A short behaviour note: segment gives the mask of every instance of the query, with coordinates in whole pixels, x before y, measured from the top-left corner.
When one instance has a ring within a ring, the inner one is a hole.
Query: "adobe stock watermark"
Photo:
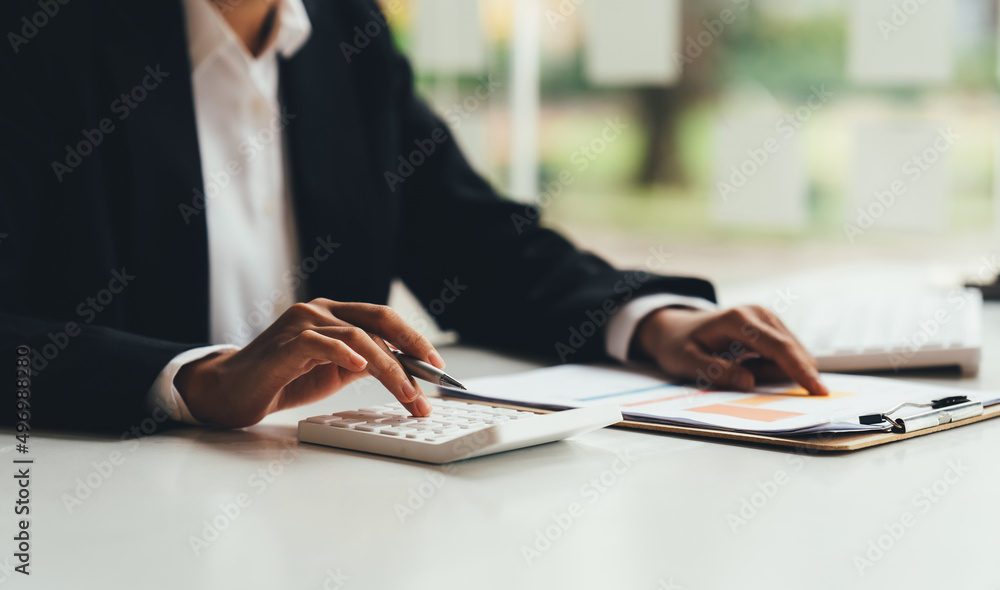
[[[285,468],[297,460],[300,452],[296,443],[291,440],[282,441],[283,449],[278,453],[278,458],[251,473],[246,480],[246,485],[253,490],[253,494],[247,491],[238,493],[229,501],[218,504],[216,513],[211,517],[201,522],[202,529],[199,535],[188,535],[187,543],[195,556],[199,556],[219,539],[221,535],[253,505],[254,498],[263,495],[284,472]]]
[[[223,340],[228,344],[243,346],[270,324],[275,315],[276,310],[290,307],[294,302],[294,293],[319,268],[320,264],[328,260],[341,244],[332,241],[332,235],[317,237],[311,255],[305,257],[293,268],[286,271],[281,279],[286,286],[287,290],[276,288],[272,290],[268,297],[254,302],[252,311],[235,326],[223,335]]]
[[[740,333],[744,340],[734,340],[726,351],[712,353],[713,361],[704,369],[696,370],[695,386],[703,390],[711,389],[716,381],[725,374],[726,368],[736,363],[745,356],[756,353],[751,348],[760,338],[760,332],[751,322],[749,318],[744,318],[740,329]],[[779,313],[786,313],[799,297],[789,288],[775,290],[775,295],[771,302],[771,309]],[[739,310],[733,309],[728,313],[741,314]]]
[[[404,318],[407,325],[420,334],[425,334],[431,324],[436,322],[437,318],[468,289],[468,285],[462,283],[460,278],[456,276],[452,279],[444,279],[439,296],[422,305],[423,310],[413,310]],[[370,386],[381,387],[373,377],[369,377],[352,381],[337,393],[342,396],[347,391],[360,395],[365,393]],[[399,346],[405,346],[411,342],[410,332],[389,337],[388,341]]]
[[[95,128],[81,130],[82,140],[65,146],[66,154],[62,161],[53,160],[50,165],[59,183],[64,181],[66,175],[71,173],[81,165],[86,157],[93,153],[116,128],[114,121],[109,116],[100,120]],[[117,114],[117,121],[123,121],[146,100],[150,92],[156,89],[171,74],[162,70],[159,64],[154,67],[146,66],[145,73],[140,82],[109,104],[110,113]]]
[[[128,273],[124,266],[119,270],[111,270],[111,275],[106,288],[101,289],[92,296],[88,297],[75,308],[76,313],[83,321],[84,326],[91,324],[98,316],[136,277]],[[36,373],[43,371],[60,353],[68,347],[72,339],[81,334],[81,324],[75,321],[67,321],[62,330],[47,333],[49,342],[40,347],[33,347],[31,355],[31,368]]]
[[[339,48],[347,63],[350,64],[354,58],[370,45],[372,41],[389,28],[387,16],[378,10],[373,9],[368,12],[371,19],[360,26],[355,26],[353,30],[354,36],[351,43],[341,41]],[[388,0],[384,5],[384,9],[389,16],[394,16],[399,13],[402,7],[400,0]]]
[[[6,582],[12,575],[16,571],[20,571],[15,569],[17,566],[14,565],[10,557],[5,557],[2,563],[0,563],[0,584]]]
[[[397,158],[398,164],[395,171],[386,169],[383,173],[384,180],[391,192],[395,192],[398,185],[402,184],[414,174],[416,170],[429,160],[441,145],[445,143],[451,138],[451,134],[443,127],[435,127],[427,137],[414,139],[413,143],[414,149],[407,154],[400,154]],[[446,109],[441,115],[448,123],[453,131],[457,130],[469,116],[486,102],[503,85],[490,74],[480,79],[480,83],[472,92]]]
[[[582,173],[608,149],[610,145],[618,140],[630,125],[622,122],[619,117],[605,119],[605,124],[600,133],[588,142],[579,145],[575,151],[570,154],[569,160],[573,166],[562,170],[557,174],[555,179],[544,184],[544,189],[532,203],[525,205],[523,213],[511,213],[511,220],[518,234],[523,233],[525,227],[538,221],[541,216],[541,210],[548,208],[558,199],[562,196],[568,186],[572,185],[576,179],[576,174]]]
[[[410,487],[405,501],[394,503],[393,510],[401,524],[405,524],[406,520],[414,516],[449,480],[457,471],[457,465],[453,463],[448,463],[435,470],[431,470],[427,472],[424,479],[420,484]],[[451,443],[449,451],[453,460],[460,460],[473,454],[491,442],[491,437],[485,432],[481,430],[469,434]]]
[[[929,343],[953,321],[961,321],[961,316],[956,318],[953,314],[961,312],[970,301],[973,296],[968,290],[956,288],[949,291],[945,297],[945,305],[938,308],[921,320],[911,334],[901,338],[901,350],[887,353],[889,363],[893,371],[897,373],[908,365],[924,345]]]
[[[339,567],[335,569],[327,569],[321,586],[317,587],[317,590],[338,590],[344,587],[350,579],[350,575],[343,573]]]
[[[842,228],[849,243],[853,244],[857,238],[869,230],[906,194],[908,187],[915,184],[941,160],[943,154],[949,151],[960,137],[950,125],[947,129],[939,129],[936,136],[929,145],[907,159],[901,167],[900,176],[889,182],[888,186],[874,191],[873,197],[865,207],[858,207],[854,222],[845,222]]]
[[[468,288],[468,284],[463,284],[457,275],[451,279],[444,279],[442,287],[438,296],[423,305],[423,310],[430,314],[430,318],[419,311],[413,311],[406,320],[408,325],[420,334],[428,328],[428,320],[432,321],[442,315],[450,304],[455,302]],[[410,342],[408,334],[395,335],[397,336],[393,342],[404,345]]]
[[[579,8],[586,0],[561,0],[554,10],[550,8],[545,10],[544,16],[551,30],[556,30],[556,28],[575,14]]]
[[[884,18],[878,19],[877,24],[880,33],[884,41],[888,41],[897,33],[910,22],[911,18],[917,14],[930,0],[903,0],[902,2],[894,3],[888,16]]]
[[[886,557],[916,524],[918,514],[925,514],[938,504],[967,473],[971,469],[959,459],[949,461],[942,476],[920,490],[911,497],[911,504],[915,511],[905,511],[896,519],[883,525],[882,529],[874,537],[869,540],[865,549],[853,555],[852,560],[860,576],[864,576],[867,570]]]
[[[812,117],[817,112],[823,109],[835,94],[831,91],[826,90],[824,85],[810,87],[812,92],[805,102],[793,110],[785,113],[776,121],[774,128],[776,135],[768,136],[757,145],[746,150],[747,157],[741,162],[730,166],[728,180],[717,180],[716,188],[724,203],[741,189],[751,178],[768,165],[772,157],[780,151],[783,143],[792,139]]]
[[[242,174],[261,152],[270,148],[280,136],[280,133],[298,116],[288,112],[287,106],[282,105],[278,111],[273,113],[267,124],[257,130],[257,132],[244,138],[237,146],[237,150],[243,157],[243,161],[231,158],[222,169],[205,174],[203,179],[204,191],[199,187],[192,188],[193,195],[190,203],[178,203],[178,210],[186,224],[190,224],[191,220],[205,210],[208,202],[222,195],[234,178]],[[280,143],[272,149],[281,149]]]
[[[578,519],[582,518],[586,511],[586,507],[595,504],[617,484],[619,477],[628,471],[637,460],[629,454],[629,450],[616,452],[616,457],[607,468],[580,486],[579,491],[580,500],[571,502],[567,506],[565,511],[550,513],[550,522],[535,530],[531,544],[521,544],[520,552],[528,566],[532,566],[537,559],[550,550],[554,543],[570,530]]]
[[[770,477],[757,481],[753,491],[743,496],[740,500],[737,508],[726,513],[726,521],[734,535],[739,533],[741,528],[747,526],[788,484],[790,480],[790,474],[800,471],[806,463],[801,456],[787,455],[785,461],[789,464],[790,472],[780,469],[775,470]]]
[[[160,425],[169,420],[169,412],[158,403],[153,409],[151,415],[121,434],[121,443],[129,442],[128,454],[116,450],[109,453],[102,459],[91,462],[92,470],[75,480],[75,486],[71,492],[64,492],[60,498],[68,514],[72,515],[76,510],[82,507],[127,460],[141,445],[141,439],[153,434],[158,430]]]
[[[570,326],[567,340],[554,343],[555,351],[562,363],[567,362],[568,357],[583,348],[588,340],[601,332],[612,316],[620,310],[620,306],[616,298],[606,298],[599,307],[585,312],[586,319],[576,326]],[[628,272],[613,285],[614,292],[620,295],[619,299],[623,305],[631,300],[639,289],[654,276],[652,272],[663,267],[672,254],[665,251],[662,244],[657,247],[649,247],[650,254],[645,260],[645,268]]]
[[[427,501],[434,497],[437,493],[448,482],[448,476],[454,475],[458,468],[453,464],[447,464],[437,469],[428,470],[424,477],[424,481],[408,489],[407,496],[404,501],[395,503],[393,507],[394,512],[401,525],[405,524],[406,520],[415,515],[417,511],[424,507]]]
[[[750,4],[750,0],[730,0],[736,7],[736,11],[730,8],[725,8],[720,11],[716,18],[702,20],[702,30],[695,34],[687,36],[683,48],[683,53],[674,52],[672,57],[678,68],[682,68],[695,62],[723,33],[728,25],[732,25],[737,19],[737,12],[745,12]]]
[[[71,0],[38,0],[37,4],[39,10],[29,15],[23,16],[20,22],[21,26],[19,34],[13,31],[7,32],[7,38],[14,54],[18,54],[21,46],[26,45],[59,14],[61,7],[68,5]]]

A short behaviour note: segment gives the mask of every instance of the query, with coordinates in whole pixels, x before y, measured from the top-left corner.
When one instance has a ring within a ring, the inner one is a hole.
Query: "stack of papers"
[[[688,384],[666,381],[652,374],[619,367],[562,365],[510,375],[467,380],[468,391],[442,387],[442,393],[448,397],[507,404],[550,410],[558,410],[616,403],[627,420],[762,434],[800,435],[821,433],[876,431],[890,430],[887,423],[868,425],[859,423],[859,415],[887,412],[902,402],[924,402],[963,394],[987,407],[1000,402],[1000,392],[985,392],[920,384],[884,378],[837,374],[822,374],[821,378],[831,392],[829,397],[812,396],[795,384],[764,385],[749,393],[698,389]]]

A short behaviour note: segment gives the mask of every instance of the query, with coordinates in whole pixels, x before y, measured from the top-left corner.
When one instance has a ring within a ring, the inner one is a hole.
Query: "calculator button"
[[[340,428],[352,429],[354,425],[359,424],[365,424],[366,420],[354,418],[352,419],[344,419],[330,423],[330,426]]]
[[[436,428],[431,431],[436,434],[450,434],[461,431],[460,427],[454,426],[448,426],[450,427]]]
[[[328,424],[336,421],[340,421],[343,419],[339,416],[325,415],[319,416],[314,416],[307,419],[307,422],[321,424]]]

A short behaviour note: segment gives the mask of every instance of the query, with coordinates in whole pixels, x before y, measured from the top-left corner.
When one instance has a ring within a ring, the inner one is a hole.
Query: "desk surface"
[[[1000,421],[990,421],[900,443],[839,456],[815,456],[607,428],[566,441],[441,468],[295,443],[295,422],[303,416],[364,406],[391,399],[378,385],[367,380],[314,407],[275,414],[256,427],[236,432],[191,428],[172,430],[131,442],[85,435],[33,434],[31,579],[10,572],[14,514],[3,519],[0,580],[14,588],[437,588],[621,588],[660,590],[668,588],[999,588],[1000,511],[991,505],[1000,497]],[[947,374],[905,377],[1000,390],[1000,305],[987,306],[983,370],[977,378],[960,380]],[[520,371],[534,364],[458,346],[445,352],[451,371],[464,377]],[[12,478],[3,475],[2,505],[14,505]],[[7,437],[0,453],[7,466],[15,455]],[[86,498],[70,505],[66,500],[77,494]]]

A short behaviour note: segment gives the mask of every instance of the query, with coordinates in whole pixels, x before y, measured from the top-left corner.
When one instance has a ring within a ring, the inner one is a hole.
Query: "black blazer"
[[[4,387],[14,387],[14,347],[24,344],[34,348],[31,426],[125,431],[150,416],[145,396],[160,370],[180,351],[207,343],[209,322],[206,225],[195,191],[203,187],[181,0],[72,0],[44,19],[36,0],[3,0],[0,29],[19,35],[0,51],[0,139],[0,300],[0,343],[8,368]],[[314,31],[303,49],[280,65],[282,100],[292,118],[286,128],[296,218],[303,257],[314,250],[319,239],[340,245],[306,277],[309,297],[385,303],[392,278],[400,277],[445,328],[457,330],[464,341],[573,361],[604,358],[603,313],[642,293],[671,292],[715,299],[706,281],[619,271],[531,221],[538,213],[501,197],[466,162],[444,122],[414,95],[411,69],[383,29],[359,52],[345,52],[342,43],[355,44],[356,30],[382,18],[371,0],[336,0],[307,4]],[[385,179],[418,145],[436,137],[434,152],[400,183]],[[459,283],[460,295],[440,300],[449,283]],[[12,402],[0,415],[6,425],[13,420]]]

